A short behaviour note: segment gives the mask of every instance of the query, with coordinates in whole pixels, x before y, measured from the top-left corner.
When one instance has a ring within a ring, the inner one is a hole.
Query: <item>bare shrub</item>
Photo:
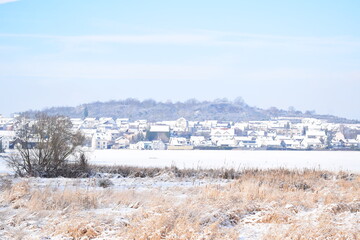
[[[112,181],[109,179],[99,179],[97,182],[98,186],[103,188],[107,188],[113,185],[114,185]]]
[[[67,235],[68,235],[74,239],[76,240],[79,239],[93,239],[97,237],[101,233],[101,229],[98,227],[97,227],[95,223],[91,223],[85,222],[82,220],[78,221],[80,222],[75,222],[72,224],[67,226],[69,227],[66,230]]]
[[[16,147],[17,153],[10,156],[7,160],[8,165],[13,168],[16,174],[20,176],[30,176],[53,177],[60,176],[60,173],[68,169],[69,158],[77,153],[85,138],[80,131],[74,132],[72,130],[72,124],[69,118],[58,116],[49,116],[44,114],[40,114],[33,120],[22,117],[18,118],[15,124],[16,128]],[[84,163],[83,159],[79,159]]]
[[[234,179],[238,179],[243,173],[242,171],[238,171],[234,169],[186,169],[179,169],[178,167],[174,166],[162,168],[154,167],[146,167],[124,166],[107,166],[91,165],[88,167],[88,171],[94,173],[92,174],[100,173],[117,174],[123,177],[146,178],[144,177],[152,178],[156,177],[162,174],[170,174],[177,178],[196,178],[200,179],[205,178],[211,178]]]
[[[8,178],[4,177],[0,177],[0,191],[4,191],[9,190],[12,186],[13,184],[12,180],[11,180]]]

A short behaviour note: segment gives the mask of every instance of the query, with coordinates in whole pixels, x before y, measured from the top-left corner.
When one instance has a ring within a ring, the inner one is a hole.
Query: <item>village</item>
[[[128,117],[115,119],[107,117],[100,118],[71,118],[73,131],[81,131],[86,139],[84,148],[96,150],[117,149],[140,150],[185,150],[200,149],[223,150],[227,149],[276,150],[360,150],[360,124],[331,123],[321,119],[292,117],[280,117],[265,121],[254,121],[240,122],[209,120],[203,121],[189,121],[183,118],[172,121],[149,122],[145,120],[130,121]],[[7,118],[0,116],[0,150],[5,151],[16,148],[16,117]]]

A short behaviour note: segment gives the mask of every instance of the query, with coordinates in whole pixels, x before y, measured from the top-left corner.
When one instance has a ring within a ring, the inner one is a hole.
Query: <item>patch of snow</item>
[[[242,226],[241,227],[239,231],[239,240],[253,240],[262,239],[263,236],[269,229],[273,224],[265,223],[248,223],[250,224],[245,224]]]

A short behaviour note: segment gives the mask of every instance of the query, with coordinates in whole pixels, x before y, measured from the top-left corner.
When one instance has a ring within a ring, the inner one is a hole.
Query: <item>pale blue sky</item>
[[[170,99],[174,101],[195,98],[206,100],[226,97],[230,99],[242,96],[249,105],[265,108],[273,106],[286,109],[291,106],[303,111],[314,110],[319,113],[327,113],[360,120],[360,1],[289,1],[264,1],[156,0],[131,1],[111,0],[50,0],[22,0],[16,1],[0,0],[0,114],[7,115],[13,112],[55,106],[75,106],[82,103],[122,99],[130,97],[141,99],[151,98],[163,101]]]

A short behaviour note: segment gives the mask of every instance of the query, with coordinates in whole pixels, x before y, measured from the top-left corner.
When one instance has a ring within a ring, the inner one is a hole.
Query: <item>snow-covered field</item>
[[[174,150],[156,151],[106,150],[89,152],[90,163],[104,165],[123,165],[147,167],[164,167],[175,166],[179,168],[232,168],[236,169],[251,168],[271,169],[276,168],[280,168],[301,169],[305,168],[318,169],[337,171],[341,170],[355,172],[360,172],[360,151],[355,152],[345,151],[251,151],[222,151],[188,150],[178,151]]]
[[[93,177],[80,179],[56,178],[51,179],[35,178],[16,178],[10,175],[0,176],[0,240],[22,239],[28,240],[103,239],[218,239],[251,240],[264,239],[268,240],[299,239],[360,239],[360,175],[352,173],[360,173],[360,152],[274,151],[152,151],[106,150],[87,153],[91,163],[99,165],[120,165],[150,167],[176,166],[180,168],[234,168],[239,170],[252,168],[271,169],[275,168],[300,169],[316,169],[307,171],[267,170],[262,171],[247,170],[235,180],[205,177],[177,177],[170,171],[165,170],[154,177],[138,178],[132,177],[126,178],[116,174],[99,174]],[[4,155],[0,159],[0,173],[12,173],[5,165]],[[350,172],[338,172],[342,170]]]
[[[87,153],[91,164],[102,165],[121,165],[147,167],[166,167],[175,166],[179,168],[232,168],[236,169],[251,168],[271,169],[278,168],[301,169],[306,168],[336,171],[342,170],[360,173],[360,151],[210,151],[190,150],[176,151],[172,150],[160,151],[115,150],[98,150]],[[6,173],[11,171],[6,166],[5,161],[0,154],[0,173]]]
[[[321,171],[254,170],[245,172],[238,180],[210,179],[177,178],[166,172],[153,178],[125,178],[110,174],[101,178],[74,179],[60,178],[51,179],[33,178],[14,178],[10,176],[0,176],[0,240],[22,239],[27,240],[77,240],[84,239],[110,240],[146,239],[153,240],[164,239],[170,240],[181,239],[208,240],[212,239],[227,240],[257,240],[312,239],[323,240],[340,239],[353,240],[360,239],[360,179],[359,175]],[[104,188],[100,185],[105,179],[113,183]]]

